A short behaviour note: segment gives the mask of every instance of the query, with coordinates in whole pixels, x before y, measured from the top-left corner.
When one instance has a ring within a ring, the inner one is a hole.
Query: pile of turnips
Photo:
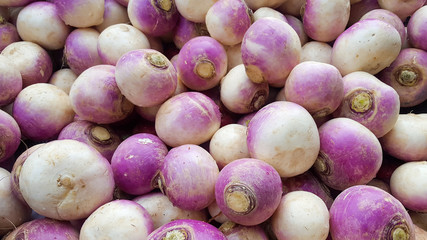
[[[427,0],[421,0],[48,0],[0,0],[0,236],[2,240],[25,239],[70,239],[225,240],[348,240],[361,239],[402,240],[427,239]]]

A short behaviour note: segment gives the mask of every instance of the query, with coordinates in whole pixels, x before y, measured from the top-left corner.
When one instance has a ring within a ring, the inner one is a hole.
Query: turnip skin
[[[224,215],[233,222],[246,226],[252,226],[257,225],[265,221],[272,216],[279,204],[282,194],[281,180],[277,171],[270,165],[260,160],[251,158],[244,158],[235,160],[225,166],[219,174],[218,179],[215,185],[215,196],[216,202]]]
[[[184,92],[173,97],[164,102],[157,113],[155,121],[155,127],[157,134],[161,140],[171,147],[175,147],[185,144],[201,144],[209,140],[220,127],[221,121],[221,114],[218,105],[215,104],[212,99],[201,93],[197,92]]]
[[[391,194],[396,198],[408,209],[419,212],[427,212],[427,198],[426,196],[427,192],[425,186],[427,183],[426,173],[427,173],[427,161],[417,161],[415,162],[407,162],[398,167],[393,173],[390,179],[390,184]]]
[[[205,22],[205,17],[209,9],[217,0],[176,0],[175,2],[178,12],[185,18],[190,21],[198,23],[202,23]]]
[[[0,109],[0,135],[2,136],[0,139],[0,162],[5,161],[15,153],[19,146],[21,142],[21,131],[19,126],[17,122],[14,118],[4,111]]]
[[[116,65],[115,77],[116,77],[117,84],[122,94],[131,102],[135,105],[141,107],[152,107],[161,104],[172,96],[177,87],[177,73],[171,62],[161,53],[156,50],[148,49],[139,49],[135,50],[132,50],[121,56]]]
[[[134,195],[139,195],[146,194],[155,188],[152,185],[153,179],[163,163],[163,161],[168,152],[167,146],[156,136],[151,134],[142,133],[140,134],[135,134],[122,141],[115,151],[111,161],[115,182],[118,187],[125,192]]]
[[[340,239],[344,240],[357,239],[415,239],[413,223],[408,213],[402,204],[390,194],[376,187],[363,185],[356,185],[348,188],[341,192],[335,199],[330,210],[330,231],[332,239]]]
[[[327,238],[329,231],[329,211],[323,200],[313,193],[305,191],[296,191],[285,194],[281,199],[281,201],[277,209],[271,219],[272,229],[278,240],[292,239],[301,240],[305,240],[314,239],[323,240]]]
[[[301,43],[295,30],[287,23],[278,19],[269,17],[261,19],[253,23],[246,32],[241,45],[242,59],[245,66],[246,72],[251,81],[258,83],[267,81],[272,87],[283,87],[285,83],[286,79],[290,72],[300,61]],[[271,41],[271,37],[276,40]]]
[[[405,48],[407,49],[402,49],[398,56],[393,63],[378,74],[378,78],[395,89],[399,95],[400,103],[401,107],[412,107],[421,103],[427,99],[427,52],[423,50],[415,48]]]
[[[218,41],[211,37],[205,36],[198,36],[200,37],[195,37],[186,42],[181,49],[175,66],[178,74],[178,76],[185,86],[192,90],[201,91],[210,89],[218,85],[222,77],[226,74],[227,68],[227,55],[225,49]]]
[[[181,15],[180,16],[178,22],[174,30],[173,34],[173,41],[177,48],[180,49],[184,46],[184,44],[194,37],[203,36],[209,36],[209,32],[207,31],[206,24],[204,23],[196,23],[188,20]]]
[[[399,0],[378,0],[378,3],[381,8],[384,9],[388,10],[394,13],[398,16],[403,20],[404,20],[409,16],[413,15],[414,12],[425,4],[426,0],[409,0],[411,1],[403,0],[405,1]]]
[[[86,144],[73,140],[66,139],[50,141],[37,149],[27,158],[22,166],[19,178],[19,187],[24,199],[32,209],[40,215],[59,220],[74,220],[88,217],[96,208],[112,200],[114,188],[114,182],[112,170],[109,163],[98,151]],[[44,176],[50,176],[48,179]]]
[[[410,113],[406,114],[399,114],[397,121],[391,131],[380,139],[384,151],[394,157],[407,162],[414,161],[423,161],[427,160],[427,148],[425,147],[427,143],[427,136],[424,131],[427,131],[427,126],[426,122],[427,118],[427,114],[417,114]]]
[[[166,194],[174,206],[187,210],[192,210],[196,211],[208,207],[215,199],[215,185],[219,173],[219,169],[209,152],[197,145],[190,144],[186,144],[171,149],[166,156],[159,172],[158,180],[153,182],[154,184],[158,183],[158,187]]]
[[[100,24],[103,22],[104,8],[105,0],[76,0],[72,1],[64,0],[52,0],[58,10],[58,14],[65,23],[66,24],[76,28],[83,28],[95,26]]]
[[[343,190],[354,185],[365,184],[372,180],[376,175],[382,163],[382,150],[380,142],[372,132],[364,126],[354,120],[347,118],[333,118],[319,127],[320,145],[320,150],[319,155],[314,165],[314,171],[327,186],[337,190]]]
[[[1,198],[0,205],[0,236],[1,236],[14,229],[15,226],[18,226],[25,222],[29,220],[31,215],[31,209],[25,204],[19,201],[17,197],[14,194],[12,190],[11,174],[5,168],[0,168],[0,194]]]
[[[128,14],[131,24],[142,31],[144,33],[155,37],[164,35],[170,32],[175,26],[179,17],[179,13],[175,1],[170,0],[164,1],[154,0],[156,1],[146,0],[129,0],[129,3],[127,7]]]
[[[190,219],[182,219],[178,220],[175,220],[164,225],[160,227],[155,230],[148,236],[147,240],[172,240],[177,239],[181,240],[200,239],[208,239],[223,240],[227,240],[227,239],[222,232],[212,225],[208,223],[202,221]]]
[[[86,120],[100,124],[110,124],[125,119],[132,112],[134,105],[128,100],[124,96],[117,85],[115,74],[116,69],[115,66],[107,65],[97,65],[89,68],[79,75],[71,87],[69,95],[71,100],[71,104],[75,112],[81,119]]]
[[[286,20],[287,18],[287,23],[295,30],[300,40],[302,46],[309,41],[309,37],[307,35],[304,30],[303,22],[298,18],[292,15],[286,14],[285,13]],[[287,0],[287,2],[291,2],[293,0]],[[297,0],[299,1],[301,0]]]
[[[219,0],[209,9],[205,17],[205,21],[207,29],[211,37],[215,39],[225,45],[235,45],[241,43],[242,40],[245,33],[252,23],[253,21],[253,14],[252,10],[248,7],[245,1],[237,0]]]
[[[79,232],[75,229],[71,223],[64,221],[59,221],[54,219],[46,218],[42,218],[40,219],[34,219],[30,221],[24,223],[18,227],[3,239],[6,240],[43,240],[48,239],[65,240],[79,240]]]
[[[105,0],[104,6],[104,10],[103,21],[101,24],[95,26],[95,29],[100,32],[101,32],[108,27],[115,24],[123,23],[127,23],[130,21],[128,16],[127,13],[127,9],[125,6],[121,5],[119,0]]]
[[[51,79],[50,77],[49,83],[54,85],[58,87],[68,94],[70,90],[72,85],[77,77],[77,75],[69,68],[65,68],[58,70],[52,74]]]
[[[334,42],[332,50],[332,64],[338,68],[343,76],[355,71],[364,71],[374,75],[387,67],[395,60],[399,53],[401,48],[401,39],[397,30],[389,24],[377,19],[366,19],[357,22],[345,30]]]
[[[207,222],[207,214],[204,210],[196,211],[186,210],[173,206],[172,202],[168,198],[168,197],[160,192],[152,192],[137,197],[132,200],[141,205],[147,210],[153,220],[154,230],[172,221],[180,219],[192,219]]]
[[[350,0],[341,0],[332,2],[325,0],[307,0],[304,6],[302,13],[302,20],[305,32],[310,38],[319,41],[325,42],[329,42],[335,40],[345,29],[349,19],[350,13]]]
[[[315,41],[309,41],[302,46],[301,57],[301,62],[306,61],[314,61],[331,64],[332,47],[328,44],[323,42]]]
[[[58,50],[64,47],[67,36],[71,31],[71,27],[66,25],[59,16],[55,4],[48,2],[42,2],[38,1],[25,6],[19,13],[16,24],[17,30],[21,39],[27,41],[35,42],[44,48],[50,50]],[[49,22],[49,28],[45,27],[47,22]]]
[[[228,221],[231,222],[228,218],[224,215],[216,202],[215,200],[214,202],[209,205],[207,209],[208,209],[209,215],[211,216],[211,220],[214,220],[215,222],[223,224],[224,223]]]
[[[267,105],[260,109],[250,121],[248,127],[247,144],[251,157],[262,160],[272,165],[279,173],[281,177],[291,177],[301,174],[309,169],[315,163],[320,147],[319,136],[316,124],[308,111],[298,104],[287,101],[277,101]]]
[[[121,142],[122,141],[119,135],[111,126],[107,125],[102,125],[83,120],[77,120],[70,123],[63,128],[59,134],[57,138],[58,140],[67,139],[73,139],[87,144],[93,147],[99,151],[108,161],[110,161],[115,151]]]
[[[344,96],[344,86],[343,79],[338,69],[334,66],[330,64],[316,62],[314,61],[307,61],[300,63],[293,68],[288,77],[285,84],[285,95],[287,100],[299,104],[309,111],[312,116],[316,118],[328,115],[335,111],[339,106]]]
[[[229,221],[219,226],[219,230],[224,233],[228,240],[239,240],[243,239],[262,240],[268,240],[267,234],[265,232],[260,225],[250,226],[243,226],[230,221]]]
[[[10,44],[21,40],[17,30],[16,26],[11,23],[7,22],[6,19],[3,18],[3,20],[0,19],[0,36],[2,40],[0,44],[0,51],[1,51]]]
[[[286,22],[288,22],[286,16],[277,10],[269,7],[262,7],[253,12],[254,21],[258,20],[262,18],[268,17],[272,17],[277,18]]]
[[[334,117],[346,117],[355,120],[363,125],[373,132],[378,139],[383,136],[391,130],[396,122],[400,111],[400,102],[398,93],[391,87],[383,83],[376,77],[368,73],[360,71],[353,72],[343,77],[344,89],[344,97],[339,107],[333,114]]]
[[[12,114],[19,126],[23,135],[31,140],[37,141],[50,140],[56,138],[62,128],[73,121],[75,114],[72,108],[69,96],[60,88],[48,83],[36,83],[25,88],[19,93],[14,102]]]
[[[14,67],[20,71],[23,83],[23,88],[35,83],[47,83],[52,73],[53,69],[52,61],[47,51],[37,44],[32,42],[24,41],[20,41],[9,44],[1,53],[2,55],[7,57]]]
[[[427,21],[426,15],[427,11],[427,7],[423,6],[414,12],[408,22],[407,27],[407,32],[409,39],[410,44],[415,48],[421,49],[427,51],[427,44],[424,39],[427,33],[427,32],[424,27]]]
[[[125,23],[118,23],[110,26],[103,30],[98,37],[97,46],[98,53],[101,59],[104,64],[116,65],[118,60],[125,54],[130,51],[138,49],[149,49],[150,45],[149,41],[145,34],[135,27],[129,24]]]
[[[130,200],[114,200],[101,206],[92,213],[84,222],[80,231],[79,240],[113,239],[127,239],[131,240],[144,239],[154,230],[153,223],[151,217],[146,209],[140,205]]]

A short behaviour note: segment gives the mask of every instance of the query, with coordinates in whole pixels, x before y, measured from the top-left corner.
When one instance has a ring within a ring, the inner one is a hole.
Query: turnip
[[[197,145],[190,144],[186,144],[171,149],[166,156],[158,174],[158,186],[168,197],[174,206],[187,210],[200,210],[209,206],[215,199],[215,186],[219,173],[218,166],[208,151]]]
[[[286,22],[271,17],[261,19],[253,23],[249,28],[245,34],[241,45],[242,59],[248,76],[251,81],[258,83],[267,82],[274,87],[283,87],[285,83],[286,79],[293,67],[297,65],[300,61],[301,43],[295,30]],[[271,40],[273,37],[274,41]]]
[[[37,44],[32,42],[24,41],[19,41],[9,44],[1,53],[1,55],[6,56],[9,60],[13,67],[14,67],[20,71],[23,83],[23,87],[25,87],[35,83],[44,83],[48,82],[53,70],[52,61],[47,51]]]
[[[427,160],[427,151],[426,147],[427,141],[427,136],[425,133],[427,129],[426,119],[427,121],[427,114],[418,114],[410,113],[406,114],[399,114],[397,121],[391,131],[380,139],[383,150],[392,156],[404,161],[423,161]]]
[[[163,161],[168,152],[167,146],[156,136],[151,134],[142,133],[133,135],[124,140],[117,148],[112,158],[111,163],[112,168],[116,185],[122,190],[127,193],[135,195],[141,195],[149,192],[154,189],[153,182],[155,176],[163,163]]]
[[[115,239],[126,239],[130,240],[145,239],[154,230],[153,226],[153,222],[147,210],[140,205],[130,200],[115,200],[101,206],[92,213],[84,222],[81,228],[80,233],[79,240]]]
[[[169,60],[161,53],[156,50],[150,49],[137,49],[125,53],[118,61],[116,67],[115,75],[118,87],[125,97],[136,106],[145,107],[151,107],[162,103],[168,99],[173,94],[176,89],[177,83],[177,74],[175,69]]]
[[[12,189],[11,176],[10,172],[5,169],[0,168],[0,194],[1,198],[0,205],[0,236],[14,229],[14,227],[18,226],[30,219],[31,209],[23,203],[19,201],[17,197],[13,194]]]
[[[250,80],[247,75],[243,64],[239,64],[239,65],[231,69],[222,79],[220,83],[220,95],[221,101],[229,111],[240,114],[244,114],[256,111],[265,105],[269,94],[269,87],[267,82],[256,83]]]
[[[402,45],[402,47],[404,43],[406,38],[406,32],[405,27],[401,19],[394,13],[388,10],[384,9],[375,9],[368,12],[361,17],[360,20],[367,19],[378,19],[390,24],[391,25],[396,28],[396,29],[399,33],[401,38]]]
[[[399,53],[401,48],[401,38],[397,30],[391,25],[381,20],[375,19],[366,19],[357,22],[345,30],[336,40],[333,45],[332,52],[332,64],[338,68],[343,76],[355,71],[364,71],[372,74],[376,74],[386,67],[387,67],[395,60]]]
[[[217,0],[175,0],[175,2],[178,12],[185,18],[190,21],[198,23],[202,23],[205,22],[205,17],[209,9]]]
[[[384,9],[388,10],[394,13],[398,16],[403,20],[404,20],[409,16],[413,15],[414,12],[423,6],[426,1],[426,0],[396,0],[378,0],[378,3],[381,8]]]
[[[20,41],[20,39],[16,26],[11,23],[7,22],[5,18],[1,15],[0,16],[0,36],[2,40],[0,43],[0,51],[2,51],[5,47],[14,42]]]
[[[308,171],[296,176],[288,178],[282,178],[282,184],[283,194],[286,194],[290,192],[297,191],[305,191],[313,193],[322,199],[325,203],[328,208],[329,209],[333,201],[333,197],[332,197],[330,189],[321,181],[313,173],[313,171]]]
[[[232,221],[239,224],[247,226],[252,226],[257,225],[265,221],[272,216],[274,212],[279,205],[282,194],[281,187],[281,180],[278,172],[272,166],[261,160],[250,158],[244,158],[235,160],[225,166],[219,174],[218,179],[215,185],[215,196],[216,202],[224,215]]]
[[[47,239],[64,240],[79,240],[79,233],[73,226],[70,222],[56,220],[48,218],[42,218],[40,219],[34,219],[30,221],[26,222],[18,227],[4,238],[4,240],[15,240],[19,239],[26,240],[43,240]]]
[[[97,47],[99,32],[92,28],[77,28],[70,33],[67,38],[65,43],[64,52],[64,58],[67,64],[70,68],[75,74],[80,75],[82,72],[90,67],[101,64],[102,61],[98,53]]]
[[[13,102],[15,98],[22,89],[23,82],[21,75],[19,71],[10,61],[6,56],[0,55],[0,88],[2,89],[0,92],[0,106],[5,106]]]
[[[150,44],[146,35],[139,30],[135,27],[129,24],[123,23],[118,23],[120,24],[115,24],[108,27],[101,32],[98,38],[97,47],[99,56],[104,64],[116,65],[117,61],[126,53],[133,50],[140,49],[146,49],[150,48]]]
[[[243,226],[230,221],[228,221],[220,226],[219,229],[227,238],[229,240],[251,239],[254,240],[268,240],[268,238],[262,227],[258,225],[252,226]]]
[[[245,1],[241,0],[219,0],[209,9],[206,15],[205,20],[207,29],[211,37],[215,39],[225,45],[235,45],[241,43],[242,40],[245,33],[253,21],[253,13],[251,9],[246,5]]]
[[[215,200],[214,202],[209,205],[207,209],[211,217],[210,220],[211,221],[213,220],[218,223],[232,222],[224,215],[216,202]]]
[[[425,177],[427,172],[427,161],[417,161],[415,162],[408,162],[403,164],[396,169],[393,173],[390,179],[390,184],[391,194],[396,198],[408,209],[419,212],[427,212],[427,202],[425,184],[427,184],[427,178]]]
[[[222,232],[212,225],[208,223],[202,221],[190,219],[181,219],[172,221],[160,227],[155,230],[148,236],[147,240],[173,240],[177,239],[181,240],[204,239],[227,240],[227,239]]]
[[[282,4],[288,0],[244,0],[249,7],[250,8],[255,11],[256,10],[262,7],[267,7],[276,8],[280,6]]]
[[[380,167],[382,162],[382,150],[380,142],[374,134],[367,128],[354,120],[347,118],[334,118],[319,126],[320,144],[320,150],[319,155],[314,165],[314,171],[327,186],[337,190],[343,190],[353,185],[366,184],[374,178]]]
[[[91,121],[100,124],[107,124],[119,121],[124,119],[132,112],[134,105],[128,100],[124,96],[117,85],[115,74],[116,67],[109,65],[97,65],[89,68],[79,75],[71,87],[69,95],[71,100],[71,104],[75,112],[81,119]]]
[[[72,122],[75,114],[72,108],[69,96],[60,88],[48,83],[36,83],[25,88],[19,93],[14,102],[13,107],[13,116],[18,124],[24,136],[35,141],[50,140],[56,137],[64,126]]]
[[[209,36],[209,32],[207,31],[206,24],[204,23],[196,23],[188,20],[182,16],[180,15],[178,22],[174,29],[173,36],[173,41],[176,47],[180,49],[181,49],[183,45],[191,39],[198,36]]]
[[[72,85],[77,77],[77,74],[73,72],[70,68],[63,68],[53,73],[49,81],[49,83],[54,85],[58,87],[68,94],[70,90]]]
[[[303,22],[297,17],[293,16],[294,15],[285,14],[285,16],[289,25],[295,30],[298,35],[299,39],[300,39],[301,45],[303,45],[309,41],[308,37],[304,30]],[[292,0],[288,0],[287,2],[292,2]],[[301,0],[296,0],[299,1]]]
[[[388,239],[393,240],[410,239],[414,239],[414,229],[412,220],[404,207],[399,201],[390,194],[379,188],[371,186],[361,185],[357,185],[348,188],[341,192],[335,199],[330,210],[330,232],[332,239],[348,240],[359,239]]]
[[[99,151],[107,160],[111,161],[113,154],[121,142],[120,136],[117,134],[113,128],[107,125],[101,125],[93,123],[88,121],[82,120],[77,120],[70,123],[64,127],[58,135],[57,139],[72,139],[80,141],[85,143],[93,147]]]
[[[56,140],[48,142],[37,149],[27,158],[21,168],[19,179],[19,184],[20,190],[25,200],[32,209],[40,215],[59,220],[74,220],[88,217],[96,208],[112,200],[114,187],[114,182],[112,170],[108,161],[96,150],[88,145],[75,140],[67,140]]]
[[[378,78],[385,83],[389,85],[396,90],[399,95],[399,98],[401,107],[413,107],[427,100],[427,73],[426,69],[427,65],[427,52],[423,50],[415,48],[405,48],[407,49],[402,49],[398,56],[389,67],[386,68],[378,74]]]
[[[132,200],[144,207],[148,211],[153,221],[154,230],[172,221],[180,219],[192,219],[207,222],[207,213],[203,210],[198,211],[184,210],[180,208],[173,206],[172,202],[168,198],[168,197],[160,192],[152,192],[137,197]]]
[[[298,104],[287,101],[278,101],[269,104],[260,109],[250,121],[248,126],[247,137],[247,144],[251,157],[265,161],[273,166],[279,173],[281,177],[291,177],[301,174],[309,169],[315,163],[320,147],[319,135],[316,124],[309,112]]]
[[[161,36],[166,34],[170,32],[175,26],[179,18],[179,14],[176,6],[175,1],[169,0],[130,0],[127,9],[129,18],[132,25],[140,30],[146,34],[153,36]]]
[[[218,85],[222,77],[226,74],[227,68],[227,55],[225,49],[218,41],[211,37],[205,36],[201,36],[193,38],[186,43],[184,45],[181,49],[175,66],[179,77],[186,87],[193,90],[200,91],[206,90],[214,87]]]
[[[213,158],[214,158],[220,169],[227,165],[229,163],[237,159],[250,157],[246,141],[246,135],[247,127],[239,124],[228,124],[218,129],[212,137],[209,143],[209,151]]]
[[[304,0],[286,0],[288,1],[284,1],[278,8],[279,11],[286,15],[291,15],[295,17],[300,17],[301,9],[304,5],[307,2]]]
[[[55,5],[58,10],[58,14],[63,21],[68,25],[78,28],[83,28],[95,26],[100,24],[103,22],[104,8],[105,0],[76,0],[72,1],[64,0],[53,0]]]
[[[38,1],[25,6],[19,13],[16,24],[19,35],[22,40],[34,42],[46,49],[51,50],[57,50],[63,48],[68,35],[71,31],[71,27],[66,25],[58,15],[58,11],[55,5],[50,2]],[[46,23],[49,23],[47,27]]]
[[[284,87],[286,100],[299,104],[309,111],[315,118],[329,115],[339,107],[344,96],[344,86],[343,79],[338,69],[334,66],[330,64],[312,61],[306,61],[298,64],[292,69],[287,79]]]
[[[348,22],[348,27],[359,21],[361,17],[367,13],[368,12],[375,9],[379,9],[381,8],[379,5],[377,0],[362,0],[356,3],[352,4],[351,4],[349,21]]]
[[[254,21],[258,20],[262,18],[268,17],[272,17],[277,18],[286,22],[288,22],[284,14],[283,14],[277,10],[274,9],[269,7],[262,7],[253,12],[253,15]]]
[[[21,142],[21,131],[19,126],[17,122],[14,118],[4,111],[0,109],[0,135],[2,136],[0,140],[0,162],[4,161],[10,157],[15,153],[19,146]]]
[[[323,240],[327,238],[329,231],[329,211],[323,200],[313,193],[305,191],[294,191],[284,195],[281,200],[280,204],[271,219],[272,229],[278,240],[292,239],[299,240],[309,240],[316,239]]]
[[[363,125],[373,132],[378,138],[383,136],[392,129],[398,118],[400,107],[399,95],[393,88],[385,84],[371,74],[361,71],[355,71],[343,77],[344,87],[344,97],[339,108],[332,114],[336,117],[346,117],[355,120]]]
[[[127,23],[130,21],[127,12],[127,8],[119,3],[119,1],[113,0],[105,0],[104,7],[104,9],[103,22],[95,27],[97,31],[101,32],[106,28],[112,25],[122,23]]]
[[[415,48],[421,49],[427,51],[427,45],[425,41],[424,41],[426,34],[425,25],[427,21],[426,14],[427,10],[427,6],[422,6],[424,7],[421,7],[413,13],[409,20],[407,24],[407,32],[409,39],[410,44]]]
[[[302,16],[302,20],[305,32],[311,39],[324,42],[329,42],[335,40],[345,29],[349,19],[350,13],[350,0],[343,0],[335,1],[331,2],[326,0],[307,0],[301,12]]]
[[[215,104],[212,99],[201,93],[197,92],[185,92],[172,97],[165,102],[164,102],[157,113],[155,121],[155,128],[157,133],[161,140],[169,146],[174,147],[186,144],[195,144],[197,145],[208,141],[220,127],[221,121],[221,114],[218,105]]]
[[[306,61],[314,61],[326,63],[331,64],[332,48],[329,44],[323,42],[315,41],[310,41],[308,42],[302,46],[301,57],[301,62]]]

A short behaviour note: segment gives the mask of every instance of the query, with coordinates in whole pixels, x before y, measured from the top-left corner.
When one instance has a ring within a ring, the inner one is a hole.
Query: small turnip
[[[17,30],[16,26],[9,22],[0,14],[0,36],[2,40],[0,44],[0,51],[2,51],[5,47],[14,42],[20,41],[21,40]]]
[[[2,89],[0,93],[0,106],[5,106],[13,102],[15,98],[22,89],[23,81],[19,70],[15,67],[13,65],[7,57],[0,55],[0,88]]]
[[[76,75],[70,68],[63,68],[53,73],[49,81],[49,83],[54,85],[58,87],[68,94],[70,90],[72,85],[77,77],[77,73]]]
[[[121,4],[119,0],[105,0],[104,6],[104,10],[103,21],[101,24],[95,26],[95,29],[100,32],[101,32],[108,27],[115,24],[124,23],[129,23],[130,21],[127,12],[127,8]]]
[[[301,57],[301,62],[306,61],[314,61],[326,63],[331,64],[332,47],[328,44],[323,42],[315,41],[309,41],[302,46]]]
[[[66,24],[76,28],[83,28],[95,26],[100,24],[103,22],[104,8],[104,0],[76,0],[72,1],[64,0],[52,0],[58,10],[58,14],[65,23]]]

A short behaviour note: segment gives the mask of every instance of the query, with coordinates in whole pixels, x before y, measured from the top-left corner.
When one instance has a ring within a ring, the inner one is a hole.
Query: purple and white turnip
[[[58,14],[65,24],[77,28],[83,28],[95,26],[100,24],[103,22],[104,8],[104,0],[76,0],[72,1],[64,0],[53,0],[53,2],[57,8]]]
[[[212,225],[206,222],[190,219],[178,219],[170,222],[158,228],[151,233],[147,238],[147,240],[177,240],[175,239],[183,240],[204,239],[227,240],[226,236],[222,232]]]
[[[21,75],[17,68],[13,65],[7,57],[0,55],[0,88],[2,89],[0,92],[0,106],[5,106],[13,102],[15,98],[22,89],[23,83]]]

